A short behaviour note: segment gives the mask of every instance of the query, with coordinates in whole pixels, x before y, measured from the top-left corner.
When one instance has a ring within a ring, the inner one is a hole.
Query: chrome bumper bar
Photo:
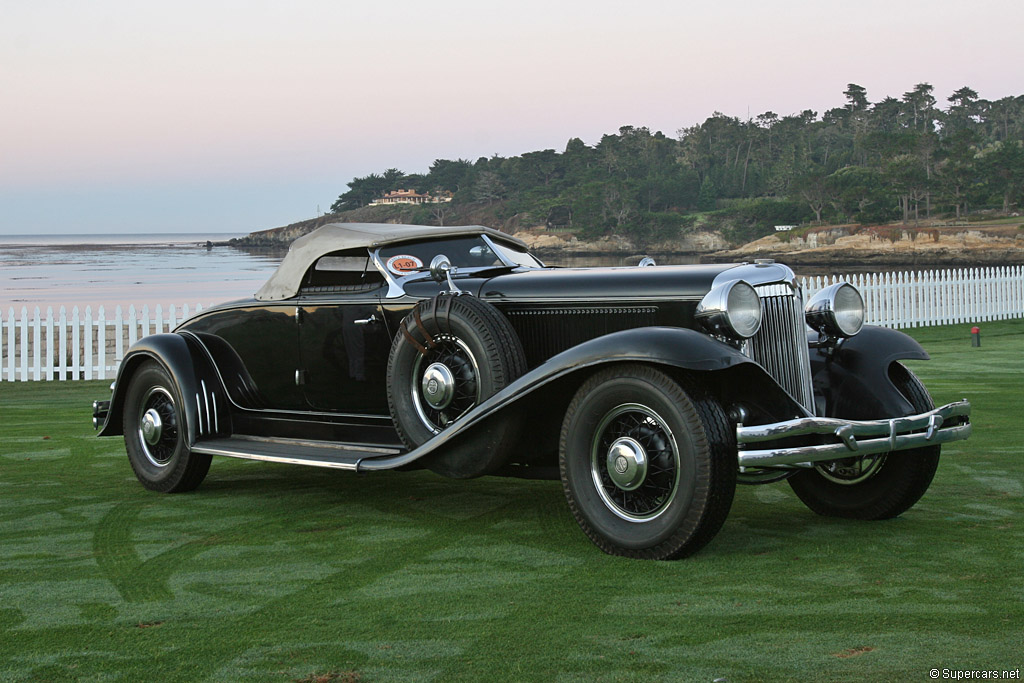
[[[811,463],[929,446],[968,438],[971,434],[970,403],[965,399],[917,415],[870,421],[855,421],[833,418],[809,417],[763,425],[748,426],[738,425],[736,433],[739,447],[738,461],[739,467],[765,467]],[[835,438],[837,443],[757,450],[746,450],[745,445],[791,437],[816,434]]]

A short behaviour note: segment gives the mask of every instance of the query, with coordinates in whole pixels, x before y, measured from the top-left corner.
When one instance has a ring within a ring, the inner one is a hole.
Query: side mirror
[[[438,282],[444,282],[452,271],[453,267],[448,257],[442,254],[438,254],[431,261],[429,267],[429,271],[432,278]]]
[[[457,273],[457,267],[451,264],[450,259],[446,256],[442,254],[438,254],[431,261],[429,268],[430,275],[436,281],[440,283],[448,282],[449,291],[453,294],[462,294],[462,291],[453,283],[452,276]]]

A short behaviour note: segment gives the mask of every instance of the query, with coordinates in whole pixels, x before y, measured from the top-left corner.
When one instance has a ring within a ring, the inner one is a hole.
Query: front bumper
[[[739,447],[738,461],[739,467],[766,467],[796,465],[925,447],[968,438],[971,434],[970,403],[965,399],[917,415],[869,421],[856,421],[834,418],[809,417],[763,425],[748,426],[738,425],[736,433]],[[809,435],[818,435],[835,442],[802,446],[748,450],[747,445],[779,440],[784,438]]]

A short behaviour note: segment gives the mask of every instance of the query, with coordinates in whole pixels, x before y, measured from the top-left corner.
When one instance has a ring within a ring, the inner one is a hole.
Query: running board
[[[360,461],[370,458],[385,458],[402,454],[402,450],[391,448],[382,448],[361,444],[262,437],[236,436],[198,441],[191,450],[196,453],[254,460],[358,471]]]

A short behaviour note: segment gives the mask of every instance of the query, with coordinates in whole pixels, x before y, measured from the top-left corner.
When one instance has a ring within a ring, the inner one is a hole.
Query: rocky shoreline
[[[991,266],[1024,264],[1024,227],[1002,225],[993,227],[973,226],[912,228],[901,226],[862,228],[858,226],[835,226],[809,229],[798,234],[776,233],[733,249],[719,232],[693,232],[676,239],[639,245],[625,237],[613,235],[594,240],[583,240],[569,232],[548,230],[541,226],[512,232],[542,258],[553,259],[581,257],[599,257],[640,258],[645,255],[668,257],[688,257],[704,263],[725,263],[771,258],[796,266],[846,267],[851,266]],[[262,249],[284,250],[295,239],[326,223],[353,218],[337,216],[325,216],[281,227],[252,233],[246,237],[231,240],[226,244],[244,249]]]
[[[737,248],[722,251],[702,257],[702,261],[716,263],[763,258],[772,258],[794,265],[835,266],[948,266],[952,267],[1013,265],[1024,264],[1024,231],[1002,226],[991,228],[974,227],[917,229],[898,227],[863,229],[851,225],[831,228],[822,228],[797,236],[770,235]]]

